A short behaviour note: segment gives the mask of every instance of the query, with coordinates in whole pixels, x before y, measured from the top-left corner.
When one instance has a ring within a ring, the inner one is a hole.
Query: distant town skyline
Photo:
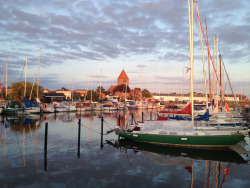
[[[108,0],[104,1],[92,0],[75,0],[70,2],[66,0],[44,1],[37,0],[33,1],[19,0],[15,1],[1,1],[0,24],[1,41],[0,62],[0,75],[5,76],[5,64],[8,57],[8,87],[12,83],[24,80],[25,71],[24,66],[26,57],[28,61],[27,80],[33,82],[38,67],[40,48],[41,52],[40,85],[51,90],[55,90],[64,87],[68,89],[91,89],[91,79],[93,91],[101,84],[107,90],[112,85],[116,85],[117,78],[123,68],[128,75],[131,89],[137,87],[147,89],[152,93],[168,93],[172,92],[183,93],[189,92],[189,74],[186,67],[189,67],[189,46],[187,1],[153,0],[117,1]],[[250,79],[249,75],[250,69],[250,1],[215,0],[198,1],[201,20],[204,29],[206,17],[210,49],[213,53],[213,37],[218,36],[219,49],[221,53],[235,93],[240,94],[242,93],[250,98]],[[194,10],[195,23],[194,28],[194,52],[195,92],[204,92],[200,41],[197,29],[198,25],[197,16]],[[225,84],[226,93],[230,93],[228,80]],[[1,77],[4,88],[6,77]],[[206,70],[207,70],[207,58],[205,54]]]

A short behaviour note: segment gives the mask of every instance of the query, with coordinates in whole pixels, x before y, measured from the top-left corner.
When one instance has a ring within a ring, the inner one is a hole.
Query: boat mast
[[[100,79],[100,86],[99,93],[100,91],[99,96],[99,100],[101,100],[101,82],[102,74],[102,70],[101,68]]]
[[[24,97],[26,97],[26,81],[27,67],[27,59],[26,57],[26,62],[25,75],[25,86],[24,93]]]
[[[242,79],[241,82],[241,101],[243,96],[242,93],[243,93],[242,90]]]
[[[213,108],[212,103],[212,94],[211,79],[210,65],[209,52],[209,48],[208,50],[208,63],[209,77],[209,92],[210,104]],[[207,43],[208,45],[208,39],[207,24],[206,20],[205,18],[206,30]]]
[[[125,98],[124,102],[126,102],[126,98],[127,90],[127,81],[126,79],[126,83],[125,94]]]
[[[91,75],[91,104],[92,102],[92,73]]]
[[[40,50],[39,58],[38,71],[38,80],[37,93],[37,100],[39,96],[39,82],[40,68],[40,63],[41,51],[41,47]]]
[[[191,73],[189,74],[191,74],[190,79],[190,96],[192,111],[192,128],[194,125],[194,112],[193,95],[193,1],[191,0],[191,6],[190,4],[190,0],[188,0],[188,5],[189,21],[189,28],[190,44],[190,69]],[[191,7],[191,13],[190,10],[190,5]]]
[[[217,73],[219,68],[218,53],[218,37],[216,37],[216,59],[217,71]],[[217,79],[216,89],[217,87],[217,98],[216,96],[217,103],[218,108],[219,106],[218,102],[219,100],[219,95],[218,97],[219,93],[219,82]]]
[[[7,87],[8,89],[7,84],[7,79],[8,65],[8,57],[6,60],[6,89],[5,96],[6,98],[8,94],[8,90]]]
[[[199,30],[200,40],[202,52],[202,57],[203,67],[204,81],[205,96],[206,104],[206,109],[208,109],[208,105],[207,90],[206,75],[205,68],[204,53],[204,48],[202,40],[202,37],[201,26],[199,23]],[[198,9],[198,2],[197,4],[197,11]],[[199,16],[199,11],[198,14]]]
[[[72,93],[71,91],[72,98],[71,96],[72,100],[72,105],[73,103],[73,91],[74,87],[73,89],[74,81],[74,79],[72,79]]]
[[[220,82],[223,88],[223,85],[224,86],[222,80],[222,67],[221,54],[219,56],[220,70]],[[222,96],[223,92],[222,90],[224,90],[224,88],[221,90],[220,91],[220,96],[221,110],[222,111],[223,104],[222,100]]]

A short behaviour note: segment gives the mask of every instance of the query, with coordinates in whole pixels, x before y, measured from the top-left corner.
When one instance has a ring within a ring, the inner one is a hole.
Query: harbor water
[[[142,111],[144,119],[156,119],[157,115],[156,111],[152,110],[137,110],[135,111],[117,111],[109,113],[95,112],[73,113],[55,113],[39,115],[5,116],[1,116],[0,131],[0,187],[8,188],[19,187],[49,187],[71,188],[78,187],[96,187],[100,188],[113,187],[158,187],[242,187],[240,188],[249,187],[250,183],[250,163],[248,154],[238,153],[232,150],[194,149],[160,146],[134,142],[123,140],[118,140],[118,136],[112,130],[118,125],[124,126],[131,121],[132,113],[136,120],[142,120]],[[243,148],[250,152],[250,142],[249,137],[245,137],[245,143],[241,143]],[[101,134],[103,128],[103,136]]]

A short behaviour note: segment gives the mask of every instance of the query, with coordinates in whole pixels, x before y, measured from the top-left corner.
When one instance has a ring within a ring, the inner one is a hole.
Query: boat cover
[[[203,115],[197,118],[194,118],[194,121],[209,121],[209,110],[207,109],[206,113]],[[187,118],[181,117],[177,116],[179,117],[167,117],[170,119],[181,120],[185,120],[192,121],[192,118]]]
[[[159,114],[163,113],[176,114],[190,114],[191,115],[192,114],[191,103],[188,103],[190,104],[183,109],[184,110],[178,111],[159,111]]]

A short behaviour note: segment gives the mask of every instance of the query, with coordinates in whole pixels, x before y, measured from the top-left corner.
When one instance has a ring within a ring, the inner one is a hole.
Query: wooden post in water
[[[131,116],[132,114],[131,125],[133,125],[133,122],[134,116],[132,112]]]
[[[101,122],[101,143],[100,146],[102,150],[103,147],[103,124],[104,120],[102,115]]]
[[[77,155],[79,159],[80,157],[80,144],[81,130],[81,119],[79,119],[78,126],[78,152]]]
[[[119,115],[119,122],[118,120],[119,124],[117,125],[121,126],[120,123],[120,113]]]
[[[142,111],[142,123],[143,121],[144,113]]]
[[[150,120],[152,120],[152,110],[150,113]]]
[[[47,171],[47,145],[48,131],[48,123],[45,123],[45,133],[44,148],[44,171]]]

